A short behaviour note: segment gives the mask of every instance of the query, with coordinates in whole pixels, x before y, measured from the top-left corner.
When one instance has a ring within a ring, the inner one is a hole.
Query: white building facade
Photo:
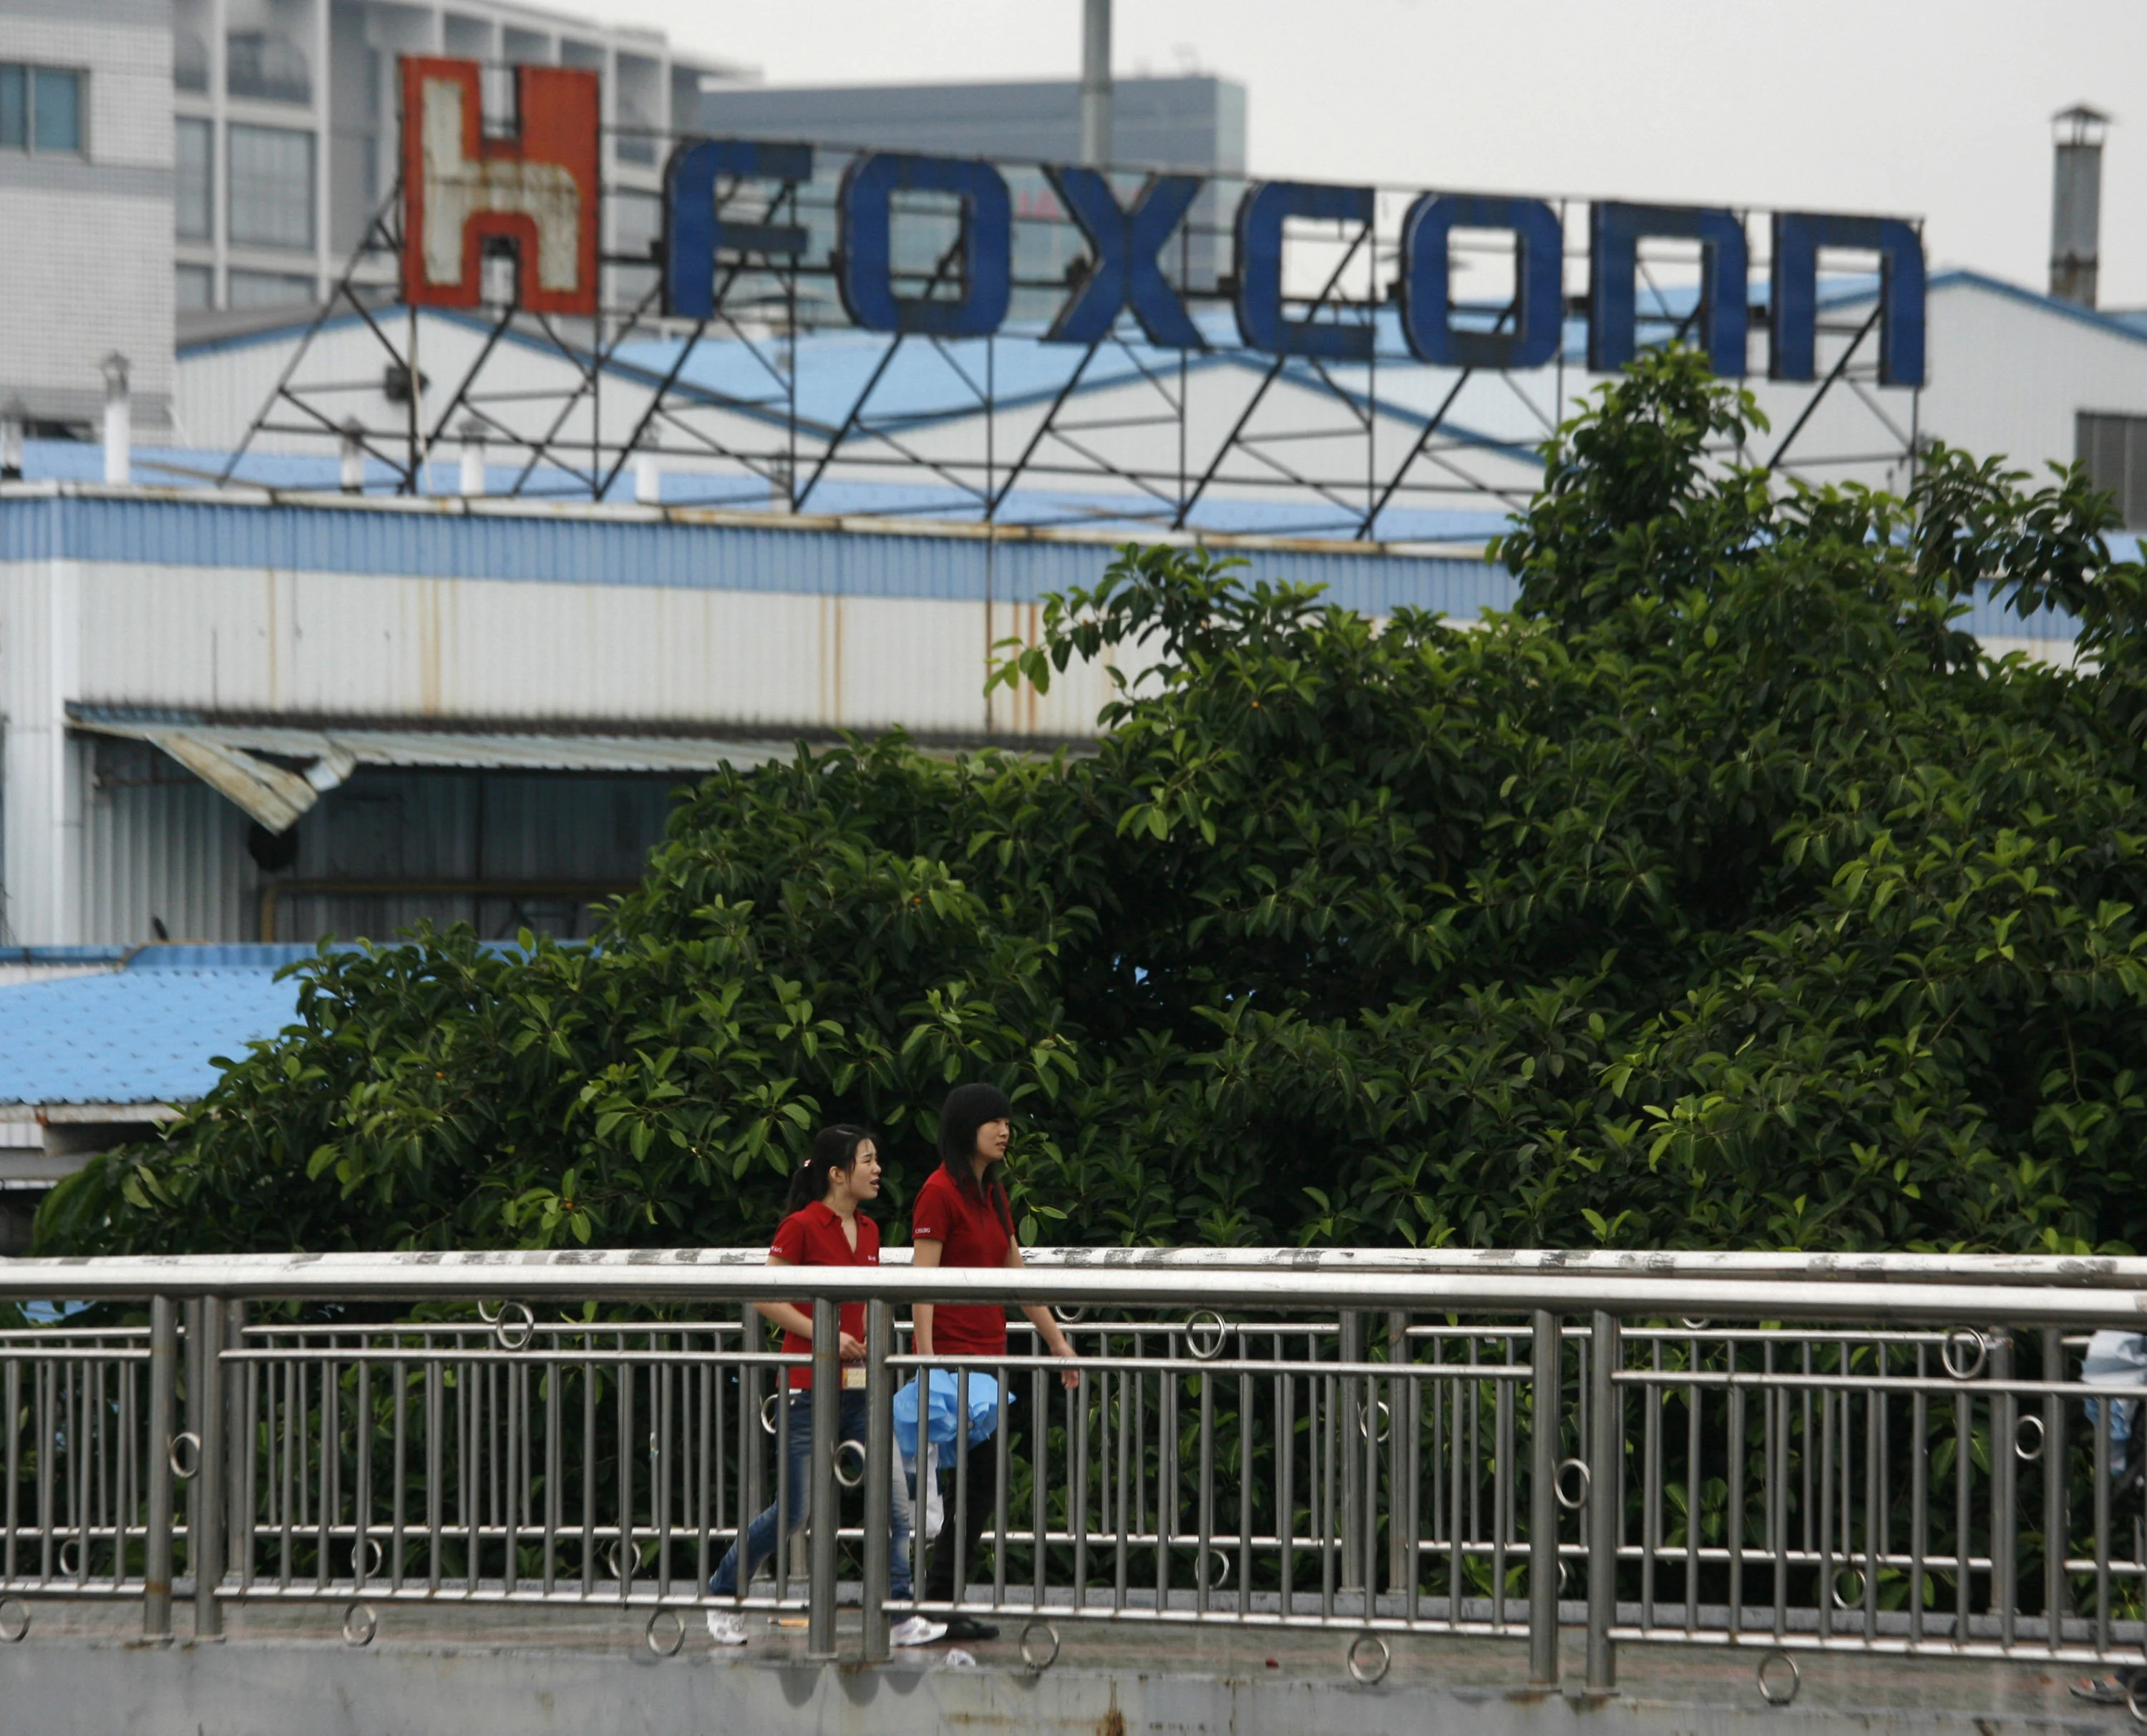
[[[675,53],[662,34],[493,0],[413,4],[372,0],[172,0],[167,104],[173,112],[178,167],[171,208],[176,235],[177,293],[183,311],[313,303],[334,283],[395,181],[398,55],[445,55],[488,63],[569,65],[600,74],[606,133],[607,251],[643,252],[654,233],[664,136],[689,124],[703,82],[743,77],[740,68]]]
[[[168,13],[165,0],[5,0],[0,6],[0,233],[8,238],[0,257],[0,407],[35,432],[85,435],[93,428],[106,395],[104,361],[116,353],[128,360],[136,420],[153,429],[168,423],[173,361],[173,170]]]

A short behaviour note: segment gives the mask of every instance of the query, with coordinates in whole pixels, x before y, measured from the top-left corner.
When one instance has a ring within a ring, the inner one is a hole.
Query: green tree
[[[1025,1236],[1047,1240],[2063,1248],[2135,1244],[2147,1223],[2136,1153],[2147,1138],[2147,943],[2139,930],[2147,577],[2104,545],[2107,503],[2072,473],[2046,485],[1936,448],[1906,497],[1793,485],[1719,460],[1761,421],[1751,400],[1672,352],[1608,387],[1549,445],[1543,493],[1493,551],[1521,580],[1514,612],[1465,627],[1410,610],[1375,624],[1193,550],[1127,548],[1094,587],[1049,600],[1043,641],[1000,672],[1011,684],[1141,648],[1093,756],[928,758],[895,736],[710,779],[678,807],[642,887],[615,904],[596,943],[488,950],[460,928],[308,962],[297,1026],[239,1060],[159,1143],[111,1153],[54,1193],[38,1225],[46,1250],[746,1242],[766,1230],[812,1126],[839,1116],[884,1128],[897,1210],[929,1164],[935,1103],[957,1078],[996,1078],[1023,1104],[1015,1188]],[[1982,595],[2078,618],[2078,666],[1986,658],[1959,618]]]

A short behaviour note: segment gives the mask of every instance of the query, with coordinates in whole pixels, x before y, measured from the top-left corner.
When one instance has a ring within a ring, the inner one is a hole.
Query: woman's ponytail
[[[802,1165],[793,1175],[785,1212],[793,1213],[825,1198],[833,1173],[846,1173],[854,1167],[860,1146],[874,1138],[869,1129],[853,1124],[835,1124],[819,1129]]]

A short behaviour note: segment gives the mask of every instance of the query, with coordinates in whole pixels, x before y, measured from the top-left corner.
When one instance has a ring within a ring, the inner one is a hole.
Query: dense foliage
[[[1093,757],[930,758],[893,738],[708,781],[678,808],[641,889],[619,902],[598,944],[488,951],[459,930],[378,949],[327,952],[303,970],[299,1024],[235,1064],[164,1143],[99,1161],[48,1203],[39,1230],[47,1250],[749,1242],[768,1228],[811,1127],[843,1116],[888,1130],[894,1217],[928,1164],[933,1108],[949,1081],[993,1078],[1023,1102],[1014,1175],[1025,1234],[1049,1240],[2070,1248],[2147,1242],[2147,943],[2142,934],[2147,578],[2104,546],[2104,503],[2075,475],[2036,493],[1994,464],[1933,450],[1908,497],[1799,488],[1712,460],[1757,419],[1752,403],[1678,354],[1643,363],[1551,444],[1543,493],[1495,553],[1521,576],[1519,608],[1476,627],[1404,612],[1380,626],[1184,549],[1128,549],[1094,588],[1052,602],[1044,640],[1003,673],[1040,683],[1077,658],[1144,643],[1157,668],[1124,688]],[[1979,590],[2079,617],[2083,667],[1988,661],[1958,618]]]

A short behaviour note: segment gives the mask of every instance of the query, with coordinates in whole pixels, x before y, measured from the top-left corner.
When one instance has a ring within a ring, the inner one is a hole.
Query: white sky
[[[1247,86],[1253,171],[1313,179],[1923,215],[1933,266],[1967,265],[2040,288],[2047,280],[2051,113],[2082,99],[2116,116],[2104,168],[2102,304],[2147,305],[2147,4],[2137,0],[1117,0],[1115,60],[1120,75],[1199,67]],[[662,28],[679,45],[759,66],[769,83],[909,83],[1074,76],[1079,63],[1079,0],[566,0],[571,9]]]

